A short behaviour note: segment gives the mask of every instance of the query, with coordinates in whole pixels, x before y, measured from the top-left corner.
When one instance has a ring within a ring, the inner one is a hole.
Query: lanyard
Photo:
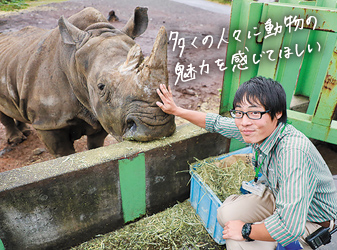
[[[266,155],[264,158],[261,163],[259,167],[257,166],[258,162],[258,153],[256,150],[255,155],[255,173],[254,182],[256,183],[258,179],[258,175],[262,165],[263,165],[264,161],[266,157]]]
[[[256,183],[258,179],[258,175],[262,165],[263,165],[265,158],[266,160],[267,154],[264,158],[259,166],[257,166],[258,162],[258,153],[256,149],[255,156],[255,173],[254,182]],[[281,131],[280,135],[282,134],[286,126],[286,124],[285,124]],[[278,141],[277,144],[274,145],[273,148],[279,143]]]

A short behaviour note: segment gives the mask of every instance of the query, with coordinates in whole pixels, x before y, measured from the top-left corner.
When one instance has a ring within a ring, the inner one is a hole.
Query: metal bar
[[[317,107],[312,120],[312,123],[323,125],[329,127],[331,123],[333,116],[335,110],[337,105],[337,43],[335,40],[335,47],[331,57],[331,59],[325,78],[324,83],[319,100]]]
[[[336,144],[337,140],[337,121],[332,120],[334,121],[331,122],[331,126],[325,126],[318,124],[312,123],[312,115],[310,115],[290,110],[288,110],[288,119],[289,123],[290,123],[297,128],[308,137],[311,138],[323,141],[334,144]]]
[[[287,97],[287,108],[290,108],[290,105],[295,88],[298,84],[297,80],[303,63],[304,53],[301,56],[293,55],[288,59],[283,55],[280,59],[277,71],[276,80],[280,82],[283,86],[285,90]],[[282,45],[282,49],[285,50],[287,47],[292,49],[293,52],[296,45],[306,46],[309,33],[309,30],[300,30],[300,31],[289,33],[285,33],[284,42]]]
[[[259,44],[257,35],[261,28],[259,24],[261,18],[263,5],[262,3],[251,2],[248,14],[247,28],[245,36],[245,46],[248,50],[246,53],[248,60],[248,69],[241,72],[241,76],[240,81],[242,83],[248,80],[257,75],[259,64],[252,61],[254,54],[259,58],[262,50],[262,43]]]
[[[317,23],[315,26],[315,30],[322,30],[330,32],[337,32],[337,24],[336,19],[337,9],[332,9],[328,7],[307,6],[301,5],[288,4],[272,3],[268,3],[269,9],[274,14],[272,18],[274,20],[282,20],[286,16],[292,15],[293,16],[297,16],[297,18],[301,18],[305,21],[303,27],[309,29],[313,29],[313,20],[310,20],[309,25],[307,22],[311,16],[315,16],[317,19]]]
[[[315,33],[314,39],[321,44],[322,48],[321,52],[314,51],[313,53],[308,55],[305,60],[310,65],[303,70],[302,76],[307,75],[306,79],[302,79],[302,89],[297,92],[304,95],[308,94],[310,102],[307,110],[307,114],[313,114],[316,108],[318,101],[323,85],[326,73],[334,48],[334,42],[337,38],[337,34],[328,32],[318,31],[313,31],[310,33]],[[308,85],[311,85],[311,91],[312,92],[308,93],[309,89],[310,89]]]
[[[249,11],[250,5],[253,1],[251,0],[237,0],[232,2],[232,6],[231,19],[229,33],[228,44],[226,56],[226,67],[228,67],[227,71],[224,75],[224,80],[221,97],[220,109],[219,113],[222,114],[228,111],[231,107],[232,103],[232,99],[239,85],[240,85],[241,71],[237,69],[232,72],[232,56],[239,51],[243,52],[245,50],[245,46],[243,42],[238,42],[233,35],[235,30],[240,30],[243,38],[247,33],[247,25],[248,19],[247,12]]]

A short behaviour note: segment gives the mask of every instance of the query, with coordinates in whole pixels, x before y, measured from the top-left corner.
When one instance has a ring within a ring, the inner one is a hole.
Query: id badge
[[[255,183],[253,180],[249,182],[245,181],[242,182],[242,189],[243,189],[253,194],[255,194],[261,197],[262,197],[266,189],[266,186],[260,182]]]

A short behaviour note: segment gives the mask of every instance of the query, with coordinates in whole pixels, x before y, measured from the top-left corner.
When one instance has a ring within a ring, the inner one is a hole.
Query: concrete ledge
[[[165,139],[147,143],[125,142],[60,158],[46,162],[40,163],[9,171],[0,173],[0,238],[7,249],[64,249],[85,241],[98,234],[109,232],[148,213],[155,213],[172,205],[178,200],[183,200],[189,197],[189,189],[188,184],[190,179],[188,162],[193,162],[195,157],[201,159],[221,154],[228,152],[229,140],[218,134],[209,133],[193,125],[188,124],[179,127],[174,135]]]

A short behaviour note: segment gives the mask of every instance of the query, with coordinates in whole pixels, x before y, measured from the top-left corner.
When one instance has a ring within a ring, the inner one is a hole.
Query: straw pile
[[[122,249],[176,249],[225,249],[225,246],[218,246],[209,235],[198,218],[188,199],[182,203],[177,204],[171,208],[167,209],[164,211],[148,217],[146,217],[136,222],[127,225],[120,229],[105,235],[99,235],[96,238],[71,249],[73,250]]]
[[[197,160],[197,167],[192,167],[191,171],[199,175],[203,183],[207,184],[214,193],[220,200],[222,202],[229,196],[233,194],[240,194],[240,188],[242,184],[242,181],[251,181],[254,177],[255,173],[251,164],[250,155],[234,155],[229,157],[222,160],[217,160],[213,158],[209,158],[201,161]]]
[[[197,216],[189,201],[185,201],[154,215],[146,217],[136,222],[127,225],[120,229],[104,235],[99,235],[95,238],[71,249],[74,250],[119,249],[217,249],[226,249],[225,246],[219,246],[210,236]],[[253,168],[246,159],[246,154],[243,158],[239,156],[225,158],[225,160],[215,160],[211,158],[202,161],[198,161],[198,167],[190,169],[199,175],[204,181],[213,190],[220,200],[224,200],[229,194],[239,193],[242,180],[251,180],[254,175]]]

